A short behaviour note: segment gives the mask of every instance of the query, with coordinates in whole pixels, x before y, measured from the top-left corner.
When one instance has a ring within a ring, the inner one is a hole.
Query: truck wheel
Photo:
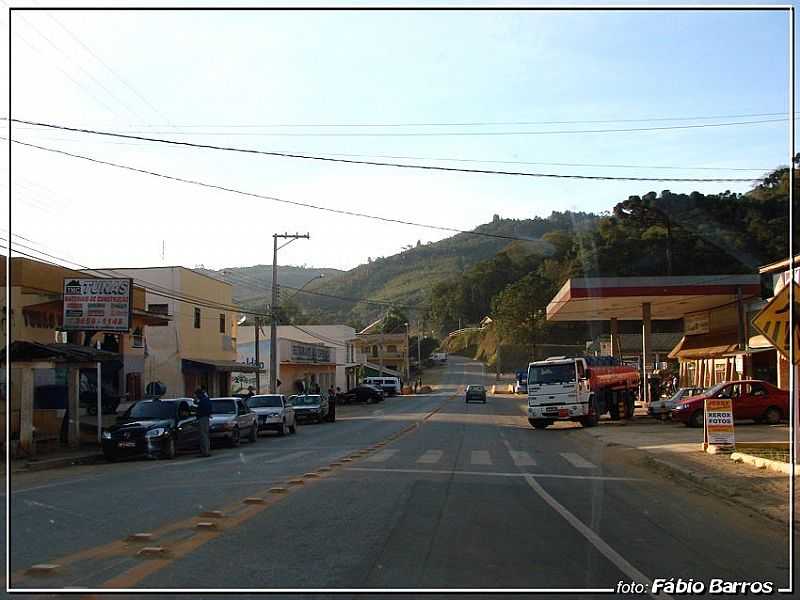
[[[609,415],[612,420],[620,420],[620,415],[618,399],[617,393],[613,393],[606,394],[605,398],[608,409]]]
[[[550,424],[547,420],[537,419],[529,419],[529,421],[530,425],[536,429],[544,429]]]
[[[580,421],[584,427],[592,427],[596,426],[598,422],[598,418],[596,413],[582,418]]]

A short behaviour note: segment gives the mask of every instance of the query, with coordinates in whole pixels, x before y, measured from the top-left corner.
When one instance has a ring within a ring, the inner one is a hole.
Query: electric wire
[[[336,163],[448,172],[531,177],[538,178],[571,179],[609,181],[694,182],[754,182],[761,178],[696,178],[650,177],[542,173],[483,169],[472,169],[434,165],[416,164],[348,159],[312,154],[297,154],[246,148],[189,142],[185,141],[125,134],[99,130],[78,128],[61,125],[17,119],[11,119],[12,123],[20,123],[53,129],[99,136],[136,140],[176,146],[258,155]],[[32,144],[27,145],[42,148]]]

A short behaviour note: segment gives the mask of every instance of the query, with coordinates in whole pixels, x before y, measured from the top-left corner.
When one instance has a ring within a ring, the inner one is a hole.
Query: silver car
[[[654,401],[649,404],[648,413],[652,416],[660,418],[663,420],[669,418],[672,410],[680,401],[686,398],[703,393],[703,388],[697,387],[684,387],[678,389],[673,396],[668,399]]]
[[[257,415],[258,431],[274,430],[281,436],[291,433],[296,433],[296,422],[294,408],[284,395],[276,394],[268,395],[255,395],[245,399],[246,406]]]
[[[211,398],[212,410],[210,421],[210,436],[212,440],[221,439],[225,441],[231,446],[238,446],[242,437],[246,437],[251,443],[256,441],[258,432],[256,414],[248,408],[242,399],[235,397]]]
[[[305,420],[311,420],[317,423],[321,423],[326,421],[329,413],[329,404],[328,399],[324,396],[316,394],[301,394],[291,396],[289,399],[292,404],[294,409],[295,417],[298,421]]]

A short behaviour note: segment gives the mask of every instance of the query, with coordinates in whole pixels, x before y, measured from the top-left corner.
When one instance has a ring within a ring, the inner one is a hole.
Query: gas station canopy
[[[651,319],[660,320],[680,319],[687,313],[706,310],[736,301],[739,294],[744,298],[760,295],[760,277],[756,275],[704,275],[698,276],[580,278],[569,279],[550,302],[547,307],[547,321],[602,321],[614,318],[621,320],[643,320],[643,305],[650,304]]]

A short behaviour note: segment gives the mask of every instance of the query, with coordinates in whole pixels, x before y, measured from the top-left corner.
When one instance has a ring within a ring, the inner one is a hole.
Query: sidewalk
[[[687,428],[682,424],[657,421],[641,415],[630,421],[609,422],[603,419],[595,428],[583,428],[584,432],[608,446],[621,446],[638,450],[645,455],[647,463],[667,477],[686,482],[727,501],[738,504],[773,520],[786,524],[788,516],[788,477],[780,473],[735,462],[726,454],[710,455],[702,450],[703,429]],[[735,425],[736,442],[788,442],[789,430],[788,425],[771,426],[743,423]]]
[[[86,445],[78,449],[60,448],[54,451],[43,453],[32,458],[26,458],[12,459],[10,465],[10,472],[28,472],[65,467],[75,464],[89,464],[103,459],[103,454],[97,445]]]

